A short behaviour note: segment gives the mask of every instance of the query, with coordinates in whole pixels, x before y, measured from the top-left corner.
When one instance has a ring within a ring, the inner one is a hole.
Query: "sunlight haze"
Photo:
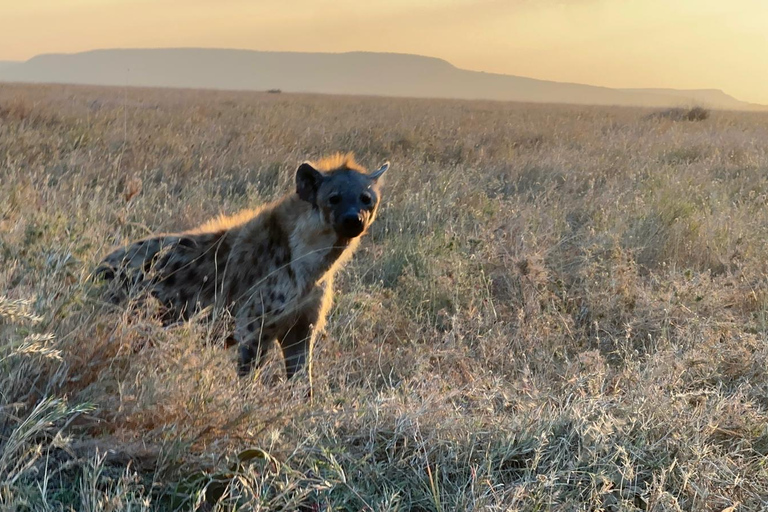
[[[761,0],[737,0],[726,2],[711,0],[540,1],[462,0],[446,1],[426,0],[373,2],[292,0],[280,2],[177,0],[42,0],[22,3],[0,0],[0,60],[24,60],[43,53],[69,53],[101,48],[207,47],[281,51],[318,52],[370,51],[408,53],[443,58],[459,68],[552,80],[625,88],[651,87],[689,89],[720,89],[744,101],[768,104],[768,2]]]

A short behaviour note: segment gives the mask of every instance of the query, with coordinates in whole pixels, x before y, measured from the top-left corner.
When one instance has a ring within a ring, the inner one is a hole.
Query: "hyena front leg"
[[[285,362],[287,378],[290,379],[305,367],[309,383],[308,398],[312,399],[312,350],[315,334],[315,327],[305,315],[301,315],[297,321],[285,335],[280,340]]]
[[[332,295],[332,281],[328,279],[313,288],[305,299],[295,321],[287,332],[278,338],[283,352],[286,367],[287,377],[290,379],[305,367],[309,383],[308,398],[312,399],[313,392],[312,371],[312,355],[314,342],[318,333],[322,331],[327,313],[331,303]]]

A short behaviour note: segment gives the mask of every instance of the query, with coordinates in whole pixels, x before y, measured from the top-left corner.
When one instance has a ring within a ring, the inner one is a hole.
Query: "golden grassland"
[[[224,92],[1,85],[0,96],[0,510],[366,510],[387,511],[514,510],[757,510],[768,507],[768,264],[768,115],[724,112],[689,118],[639,109]],[[328,328],[315,350],[315,402],[306,404],[304,384],[286,383],[278,356],[250,379],[237,379],[233,351],[221,348],[203,320],[164,329],[146,308],[106,305],[88,275],[108,249],[153,232],[187,229],[217,215],[260,204],[291,190],[298,162],[338,150],[353,151],[368,168],[390,159],[380,216],[352,262],[342,272]]]

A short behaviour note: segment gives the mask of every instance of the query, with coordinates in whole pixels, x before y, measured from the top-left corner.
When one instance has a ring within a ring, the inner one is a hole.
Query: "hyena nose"
[[[340,234],[343,236],[351,238],[358,236],[362,233],[364,226],[363,221],[360,214],[350,212],[343,215],[339,220]]]

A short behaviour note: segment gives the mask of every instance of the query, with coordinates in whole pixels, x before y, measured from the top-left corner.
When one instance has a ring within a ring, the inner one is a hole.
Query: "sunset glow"
[[[42,53],[69,53],[99,48],[206,47],[328,52],[365,51],[412,53],[442,58],[460,68],[614,87],[718,88],[744,101],[768,104],[768,2],[761,0],[634,0],[514,1],[492,0],[404,0],[368,2],[296,0],[277,2],[178,0],[44,0],[20,3],[3,0],[0,4],[0,60],[24,60]]]

